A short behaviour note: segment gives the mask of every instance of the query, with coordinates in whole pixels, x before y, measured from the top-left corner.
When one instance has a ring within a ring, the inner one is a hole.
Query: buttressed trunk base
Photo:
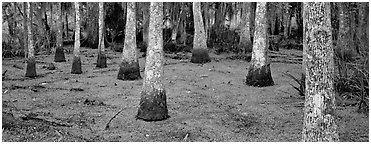
[[[64,53],[64,49],[61,47],[57,47],[56,49],[55,56],[55,60],[53,61],[58,62],[66,62]]]
[[[118,74],[117,79],[124,80],[134,80],[141,79],[139,67],[139,63],[138,62],[134,62],[130,63],[126,62],[122,61],[124,62],[121,62]]]
[[[253,68],[255,67],[251,66],[248,68],[248,72],[246,78],[246,82],[245,80],[246,85],[260,87],[270,86],[274,85],[274,82],[271,76],[270,65],[271,64],[266,64],[268,65],[262,65],[264,66],[257,68]]]
[[[168,114],[168,112],[166,100],[166,95],[165,90],[160,90],[154,89],[150,91],[149,92],[145,91],[141,93],[140,107],[138,111],[138,113],[136,117],[137,119],[141,119],[145,121],[157,121],[164,120],[170,117]]]
[[[206,63],[211,61],[210,57],[209,57],[207,49],[193,49],[192,53],[191,62],[194,63]]]
[[[26,72],[25,76],[28,77],[32,78],[36,77],[36,61],[34,57],[30,57],[32,58],[28,58],[26,64]]]
[[[74,74],[81,74],[82,73],[81,66],[81,60],[79,56],[74,56],[73,60],[71,73]]]
[[[106,60],[107,58],[105,53],[101,51],[102,52],[98,52],[97,63],[96,67],[101,68],[106,68],[107,66]]]

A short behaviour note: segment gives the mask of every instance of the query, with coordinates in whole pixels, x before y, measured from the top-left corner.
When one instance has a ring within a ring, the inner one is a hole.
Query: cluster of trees
[[[67,39],[69,34],[68,14],[61,12],[73,8],[75,16],[73,31],[74,44],[71,74],[81,74],[80,43],[80,37],[86,39],[91,47],[98,47],[97,67],[102,68],[107,67],[105,49],[108,42],[106,35],[110,35],[111,42],[121,35],[124,36],[124,45],[122,49],[122,57],[118,72],[117,79],[124,80],[136,80],[141,79],[139,68],[137,50],[139,38],[147,49],[143,88],[141,94],[140,106],[136,118],[150,121],[157,120],[163,120],[169,117],[166,101],[166,91],[163,83],[164,49],[166,43],[180,44],[185,45],[187,40],[188,29],[191,29],[193,38],[191,63],[206,63],[211,61],[207,49],[210,44],[215,44],[225,38],[225,31],[233,30],[238,33],[239,38],[238,42],[239,52],[246,55],[251,51],[251,59],[245,80],[246,85],[261,87],[274,85],[270,69],[270,62],[267,54],[270,43],[270,35],[282,35],[286,40],[292,36],[302,38],[304,61],[303,65],[305,73],[305,97],[303,141],[338,141],[337,127],[334,121],[335,100],[334,87],[334,74],[335,68],[334,55],[340,55],[344,57],[345,53],[359,54],[368,53],[368,33],[363,33],[368,27],[368,8],[362,3],[339,3],[335,5],[328,3],[268,3],[264,2],[252,3],[202,3],[198,2],[188,3],[164,3],[160,2],[142,3],[111,3],[104,5],[102,1],[97,4],[76,2],[72,4],[50,3],[50,10],[55,9],[57,17],[56,26],[56,32],[52,31],[48,25],[45,7],[46,3],[23,3],[23,11],[18,7],[19,3],[7,3],[6,7],[18,8],[19,12],[23,14],[24,37],[18,36],[18,42],[28,50],[27,56],[26,77],[36,77],[35,45],[40,46],[35,43],[33,16],[36,9],[38,15],[34,17],[40,20],[47,35],[45,39],[52,40],[55,33],[56,44],[50,48],[50,52],[55,54],[54,62],[65,62],[63,43],[63,33]],[[17,24],[18,20],[5,13],[11,10],[5,10],[3,5],[4,16],[8,22],[9,33],[14,34],[12,30]],[[86,13],[86,9],[98,12],[98,25],[86,21],[82,23],[81,10],[87,18],[94,19],[91,13]],[[338,31],[333,28],[334,23],[332,10],[335,6],[339,11]],[[80,26],[86,30],[88,34],[81,34]],[[351,5],[356,5],[359,11],[354,12]],[[119,13],[118,19],[113,20],[112,15]],[[112,24],[119,20],[121,24]],[[168,35],[164,29],[170,29]],[[352,49],[352,43],[358,46]],[[126,28],[119,28],[122,23]],[[67,24],[62,24],[63,18]],[[54,13],[50,11],[50,18]],[[357,20],[353,17],[357,13]],[[334,49],[334,41],[337,41]]]

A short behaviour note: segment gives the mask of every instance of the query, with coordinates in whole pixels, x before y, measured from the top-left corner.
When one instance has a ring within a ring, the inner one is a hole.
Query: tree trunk
[[[32,3],[28,2],[27,3],[26,13],[27,17],[27,26],[28,44],[28,56],[26,64],[26,72],[25,76],[27,77],[31,77],[32,78],[37,76],[36,71],[36,63],[34,55],[34,46],[32,31],[32,12],[33,14],[32,7]]]
[[[185,45],[186,45],[187,36],[186,29],[186,18],[187,20],[186,13],[186,8],[185,3],[182,3],[180,17],[179,30],[180,34],[179,43]]]
[[[28,50],[28,24],[27,20],[28,22],[27,13],[27,2],[23,2],[23,12],[24,10],[23,14],[24,12],[23,19],[24,19],[23,21],[24,36],[23,38],[25,47],[24,45],[24,48],[25,58],[27,58]]]
[[[268,49],[267,30],[266,6],[266,2],[259,2],[257,4],[255,22],[255,29],[253,46],[251,62],[248,69],[246,79],[246,84],[252,86],[262,87],[266,86],[270,86],[274,85],[273,79],[272,79],[271,75],[269,58],[267,54]]]
[[[104,19],[104,4],[103,2],[99,2],[99,18],[98,22],[99,28],[99,37],[98,50],[97,63],[96,67],[102,68],[106,68],[107,66],[106,59],[104,37],[104,26],[105,28]]]
[[[136,20],[135,7],[135,3],[133,2],[129,2],[125,5],[127,5],[127,10],[125,34],[125,41],[122,54],[122,58],[118,74],[117,79],[124,80],[136,80],[141,78],[140,73],[139,65],[136,48],[137,48],[136,41]]]
[[[352,48],[351,47],[355,45],[351,43],[353,42],[352,37],[350,25],[351,25],[350,21],[349,12],[349,3],[345,2],[340,2],[336,4],[338,4],[339,12],[339,30],[336,47],[336,52],[337,56],[341,58],[343,60],[350,60],[348,56],[353,54],[354,52]]]
[[[74,3],[75,7],[75,35],[74,52],[73,50],[74,56],[72,66],[71,74],[80,74],[82,73],[81,66],[81,60],[79,54],[80,56],[80,17],[79,6],[79,2],[76,2]]]
[[[143,6],[143,43],[145,46],[146,49],[148,46],[148,40],[149,30],[148,32],[149,26],[149,17],[150,19],[149,15],[150,17],[149,8],[149,3],[147,2],[145,2]],[[162,20],[161,21],[162,23]]]
[[[209,22],[210,24],[209,20],[210,22],[209,17],[209,12],[208,14],[209,8],[209,4],[208,2],[204,2],[203,4],[203,8],[204,22],[205,26],[204,26],[206,38],[206,41],[208,41],[209,36],[208,32],[209,34],[209,24],[210,26]]]
[[[338,141],[339,137],[336,130],[337,128],[334,117],[335,107],[334,76],[334,66],[332,37],[330,13],[330,3],[312,3],[304,3],[304,41],[303,45],[304,51],[303,51],[305,74],[306,74],[305,83],[305,102],[304,113],[303,136],[303,141],[317,142],[320,141]]]
[[[251,19],[250,21],[251,15],[250,11],[251,7],[251,3],[249,2],[245,2],[243,3],[242,18],[240,34],[240,42],[239,40],[240,53],[244,53],[245,55],[248,51],[250,53],[252,50],[252,44],[251,39],[250,26]]]
[[[147,51],[147,55],[144,76],[143,89],[142,87],[140,105],[136,118],[141,119],[147,121],[156,121],[163,120],[169,118],[166,100],[166,94],[163,82],[163,76],[164,72],[163,65],[164,61],[163,42],[162,26],[163,10],[163,4],[160,2],[151,2],[150,7],[150,12],[149,35],[149,46]]]
[[[201,13],[201,7],[200,2],[193,2],[193,6],[194,30],[195,28],[194,33],[193,48],[191,62],[194,63],[204,63],[209,62],[211,61],[209,56],[208,53],[206,42],[206,37],[205,33],[204,26]]]
[[[65,58],[63,44],[63,40],[62,36],[63,34],[62,29],[63,31],[62,21],[63,17],[61,3],[59,2],[57,2],[56,5],[57,18],[58,18],[56,22],[57,27],[56,42],[56,48],[54,60],[56,62],[64,62],[66,61]]]
[[[287,39],[288,39],[289,35],[289,31],[290,19],[289,6],[287,2],[285,2],[284,5],[283,21],[284,25],[283,28],[284,26],[284,38]]]
[[[368,22],[369,14],[368,10],[369,8],[369,3],[367,2],[358,2],[357,4],[359,16],[358,19],[359,25],[358,23],[357,34],[357,42],[359,45],[359,50],[358,50],[360,54],[366,54],[368,50],[369,44],[368,46],[369,40],[369,26]]]

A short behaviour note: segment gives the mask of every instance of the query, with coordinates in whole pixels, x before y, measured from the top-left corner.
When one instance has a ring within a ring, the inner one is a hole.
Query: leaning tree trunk
[[[104,39],[104,26],[105,28],[104,21],[104,4],[103,2],[99,2],[99,21],[98,19],[99,26],[99,37],[98,50],[97,63],[96,67],[102,68],[106,68],[107,67],[106,58],[105,50]]]
[[[204,63],[209,62],[211,61],[209,56],[208,53],[206,41],[206,37],[205,33],[204,26],[201,13],[201,9],[200,2],[193,2],[194,26],[195,30],[194,34],[193,47],[191,62],[194,63]]]
[[[303,141],[338,141],[339,137],[336,130],[337,128],[334,117],[335,107],[334,74],[334,64],[331,26],[330,11],[330,3],[315,3],[311,2],[309,3],[304,3],[304,38],[303,47],[304,65],[306,77],[305,80],[305,102],[304,113],[303,136]]]
[[[56,42],[56,47],[54,61],[57,62],[63,62],[67,61],[65,59],[64,50],[62,46],[63,45],[63,41],[62,34],[63,36],[62,28],[63,30],[62,21],[62,16],[63,18],[61,3],[59,2],[57,2],[56,5],[57,18],[58,18],[56,22],[57,27]]]
[[[137,119],[142,119],[146,121],[152,121],[163,120],[169,118],[166,100],[166,94],[163,82],[163,76],[164,72],[163,67],[164,58],[163,45],[162,22],[163,14],[163,6],[162,2],[151,2],[150,7],[150,12],[149,35],[149,46],[147,51],[147,55],[144,76],[143,89],[142,87],[141,95],[140,106],[138,110]]]
[[[27,23],[28,47],[28,58],[26,62],[26,72],[25,76],[28,77],[36,77],[36,61],[34,55],[34,48],[33,44],[34,44],[33,40],[32,29],[32,13],[34,13],[30,10],[32,10],[32,4],[29,2],[27,2],[26,14],[27,16]]]
[[[135,3],[133,2],[129,2],[126,4],[127,8],[126,24],[125,37],[125,41],[123,50],[122,54],[122,58],[118,74],[117,79],[124,80],[136,80],[141,78],[140,73],[139,65],[136,48],[137,48],[136,41],[136,20],[135,7]]]
[[[79,6],[79,2],[75,2],[75,35],[74,52],[74,56],[73,60],[71,73],[74,74],[80,74],[82,73],[81,66],[81,60],[79,54],[80,56],[80,17]]]
[[[266,6],[266,2],[259,2],[257,4],[255,20],[255,27],[254,38],[251,62],[248,68],[245,84],[252,86],[262,87],[275,85],[271,75],[269,58],[267,54],[268,50],[267,29]]]
[[[250,21],[251,15],[250,11],[251,7],[251,3],[249,2],[245,2],[243,3],[242,18],[241,26],[240,37],[240,43],[239,41],[240,52],[241,52],[245,54],[248,52],[250,53],[252,50],[251,34],[250,31]]]

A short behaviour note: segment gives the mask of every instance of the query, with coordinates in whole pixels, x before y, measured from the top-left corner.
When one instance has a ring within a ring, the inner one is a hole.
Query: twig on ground
[[[114,115],[108,122],[105,127],[105,130],[109,129],[109,125],[112,120],[120,113],[128,107],[125,107],[123,108]]]
[[[5,70],[2,74],[3,77],[7,72],[9,70]]]

